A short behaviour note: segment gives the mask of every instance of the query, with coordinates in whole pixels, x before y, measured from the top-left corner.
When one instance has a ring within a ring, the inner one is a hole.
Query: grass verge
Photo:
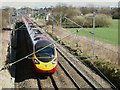
[[[118,45],[119,44],[118,41],[118,20],[116,19],[114,20],[112,20],[112,25],[108,28],[95,28],[95,39],[99,40],[100,41],[114,45]],[[82,29],[78,28],[66,28],[69,30],[72,32],[73,32],[77,29],[81,29],[79,30],[81,31],[75,34],[85,36],[92,38],[92,34],[89,32],[93,32],[93,28],[86,28]]]
[[[97,69],[98,68],[111,82],[118,88],[120,88],[120,68],[119,67],[115,67],[117,66],[109,62],[97,61],[99,60],[95,61],[86,60],[82,61],[86,64],[88,64],[86,65],[97,73],[102,77],[105,79]]]

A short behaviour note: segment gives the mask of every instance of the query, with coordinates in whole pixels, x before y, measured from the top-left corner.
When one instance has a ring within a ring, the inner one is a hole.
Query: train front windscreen
[[[52,44],[51,46],[50,43],[51,45],[51,42],[47,40],[40,40],[42,41],[38,41],[35,46],[35,51],[37,51],[39,52],[37,52],[35,54],[38,59],[39,60],[43,62],[48,62],[54,59],[55,53],[54,45]],[[46,46],[48,46],[49,47],[46,47],[45,49],[41,49],[44,48]],[[47,45],[50,45],[50,46],[49,46]],[[37,50],[41,50],[39,51]]]

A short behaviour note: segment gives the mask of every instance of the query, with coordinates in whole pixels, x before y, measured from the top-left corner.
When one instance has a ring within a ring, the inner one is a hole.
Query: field
[[[103,42],[111,44],[117,46],[118,44],[118,20],[116,19],[112,21],[112,25],[108,28],[95,28],[95,39]],[[69,29],[72,33],[73,32],[77,29],[81,30],[76,34],[86,36],[92,38],[92,34],[88,32],[92,32],[93,30],[93,28],[86,28],[82,29],[78,28],[68,28],[68,31]]]

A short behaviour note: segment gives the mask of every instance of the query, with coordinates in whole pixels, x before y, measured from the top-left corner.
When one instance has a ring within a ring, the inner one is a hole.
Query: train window
[[[52,44],[48,47],[54,47],[54,44],[53,46],[52,41],[48,40],[41,40],[37,42],[35,46],[36,50],[38,48],[44,47],[50,44]]]
[[[40,56],[41,57],[42,56],[47,57],[45,56],[50,56],[50,58],[53,54],[54,56],[54,49],[50,47],[48,47],[42,50],[37,53],[36,52],[36,56]],[[36,50],[42,49],[40,48]]]
[[[42,50],[39,49],[43,49],[42,48],[52,43],[48,42],[50,41],[41,40],[43,41],[38,42],[35,47],[35,51],[36,51],[40,50],[39,52],[35,53],[36,57],[41,61],[44,62],[48,62],[52,60],[54,58],[55,52],[53,45],[51,45]],[[39,44],[40,44],[40,45],[39,46]],[[38,45],[38,46],[37,47],[37,45]],[[48,43],[49,43],[49,44],[48,44]]]
[[[43,34],[38,30],[37,31],[36,29],[35,34]]]
[[[40,37],[37,37],[33,40],[35,41],[40,39]]]
[[[31,28],[35,28],[35,26],[34,25],[30,25]]]
[[[34,24],[30,22],[29,25],[33,25]]]
[[[48,47],[40,51],[35,54],[38,59],[43,62],[47,62],[51,61],[54,57],[54,48]],[[38,50],[41,49],[40,47]]]

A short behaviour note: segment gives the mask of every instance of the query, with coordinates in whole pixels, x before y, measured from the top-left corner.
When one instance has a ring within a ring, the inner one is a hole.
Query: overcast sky
[[[93,5],[99,7],[105,6],[108,7],[117,7],[118,5],[119,0],[0,0],[3,2],[0,2],[2,7],[7,6],[18,8],[20,8],[24,6],[32,7],[33,8],[46,7],[55,6],[60,3],[62,3],[67,5],[78,6],[76,7],[81,6]]]

